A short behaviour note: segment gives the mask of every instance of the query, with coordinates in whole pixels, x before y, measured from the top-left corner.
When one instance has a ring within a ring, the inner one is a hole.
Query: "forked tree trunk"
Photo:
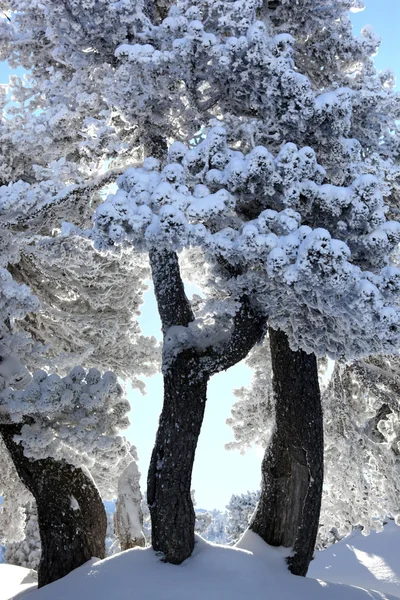
[[[164,377],[164,402],[149,469],[147,498],[151,515],[153,548],[163,553],[166,562],[179,564],[191,555],[194,545],[195,515],[191,497],[191,478],[196,448],[203,420],[207,396],[207,383],[211,376],[234,365],[246,356],[254,344],[264,336],[266,318],[258,315],[246,296],[240,299],[241,306],[233,320],[231,337],[225,344],[205,348],[190,347],[171,349],[171,341],[165,344],[171,326],[187,327],[195,319],[190,303],[185,294],[176,253],[172,251],[154,249],[150,253],[153,283],[164,335],[163,373]]]
[[[14,442],[14,435],[20,432],[20,425],[1,425],[0,431],[21,480],[35,498],[37,506],[38,520],[42,550],[38,573],[38,585],[41,587],[59,579],[94,557],[105,558],[105,539],[107,524],[105,509],[98,491],[92,480],[80,469],[65,462],[52,459],[32,460],[24,456],[22,445]]]
[[[259,535],[270,545],[293,548],[292,556],[288,560],[289,569],[293,574],[305,576],[314,551],[319,521],[323,479],[323,420],[316,359],[314,355],[299,351],[294,352],[290,349],[287,337],[283,332],[270,329],[270,340],[276,412],[275,416],[276,422],[271,442],[266,451],[262,464],[262,487],[260,501],[250,523],[250,529]]]

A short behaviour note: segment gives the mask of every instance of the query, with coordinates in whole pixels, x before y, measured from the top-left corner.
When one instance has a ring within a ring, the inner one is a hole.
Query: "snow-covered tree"
[[[1,430],[8,452],[2,447],[2,480],[4,532],[8,541],[20,537],[23,512],[13,500],[22,494],[10,456],[23,482],[36,497],[44,549],[39,576],[40,585],[63,575],[92,556],[104,554],[105,514],[93,477],[105,498],[115,494],[118,475],[129,459],[128,446],[118,434],[119,428],[127,425],[126,414],[129,407],[113,374],[101,375],[97,370],[113,369],[120,375],[129,376],[135,385],[143,387],[137,375],[153,373],[157,358],[154,341],[141,335],[136,321],[146,284],[148,269],[138,257],[126,256],[126,260],[113,261],[93,251],[92,244],[81,237],[60,234],[63,219],[84,226],[89,224],[94,208],[101,198],[98,191],[111,183],[119,171],[117,166],[105,170],[105,162],[123,152],[124,144],[107,124],[109,114],[99,115],[107,107],[95,87],[90,90],[78,80],[89,82],[87,62],[79,69],[58,60],[56,43],[42,45],[47,25],[45,15],[48,7],[34,3],[4,2],[5,17],[1,19],[1,55],[13,65],[22,65],[28,72],[23,80],[13,76],[10,87],[12,104],[2,97],[2,105],[7,111],[0,124],[2,175],[0,193],[1,253],[3,303],[0,309],[2,414]],[[55,528],[58,521],[62,541],[44,532],[45,527]],[[48,564],[63,547],[69,559],[58,558],[50,569]],[[28,32],[34,32],[25,48],[20,43]],[[70,495],[74,487],[88,490],[86,497],[80,492]],[[81,364],[84,368],[70,370],[74,364]],[[53,497],[47,492],[54,487]]]
[[[2,266],[1,302],[1,432],[8,452],[3,448],[1,459],[4,463],[1,484],[4,505],[2,513],[3,534],[9,542],[21,538],[20,522],[24,514],[20,504],[24,499],[16,472],[37,501],[43,548],[39,572],[39,586],[55,579],[96,554],[100,556],[104,555],[105,514],[98,491],[91,479],[79,467],[88,466],[104,496],[114,492],[119,470],[124,467],[130,448],[116,432],[128,424],[126,416],[129,404],[122,396],[122,390],[112,372],[103,376],[95,369],[74,368],[65,378],[36,369],[38,365],[54,367],[54,360],[44,356],[45,347],[35,342],[26,332],[18,330],[18,322],[28,314],[28,321],[32,323],[35,312],[39,310],[39,302],[24,283],[18,284],[12,276],[16,271],[13,266],[19,263],[24,245],[20,235],[12,237],[2,230],[1,259]],[[57,364],[62,371],[73,359],[70,353]],[[68,559],[54,560],[54,553],[59,554],[60,547],[65,549]],[[59,537],[52,533],[59,521]],[[35,371],[31,382],[29,369]],[[146,347],[141,352],[146,356]],[[9,463],[12,458],[15,468]]]
[[[398,357],[371,357],[366,360],[356,362],[352,366],[337,362],[325,395],[326,462],[325,490],[323,497],[321,520],[321,538],[324,539],[333,527],[342,536],[348,533],[355,526],[361,526],[365,535],[372,529],[381,529],[386,517],[396,518],[400,511],[399,496],[399,456]]]
[[[5,555],[5,562],[11,564],[35,570],[37,571],[39,566],[41,551],[41,546],[37,512],[35,504],[33,502],[25,508],[25,516],[24,539],[18,542],[11,542],[7,544]]]
[[[337,2],[323,13],[328,37],[338,36],[334,47],[318,36],[319,19],[312,17],[307,39],[298,24],[311,10],[310,2],[299,2],[304,12],[286,2],[241,1],[179,0],[172,5],[144,2],[34,2],[9,0],[10,19],[2,21],[2,56],[30,71],[27,85],[15,80],[14,90],[22,103],[14,112],[14,127],[23,122],[21,147],[35,149],[35,131],[44,131],[45,149],[38,169],[33,165],[22,196],[29,204],[28,215],[20,219],[16,180],[10,186],[10,212],[19,227],[37,224],[35,233],[51,239],[61,229],[60,218],[72,223],[61,228],[62,236],[82,235],[82,245],[91,240],[114,266],[137,253],[149,259],[163,332],[164,404],[149,473],[148,497],[152,520],[154,549],[163,551],[167,561],[181,563],[193,550],[195,517],[190,495],[190,478],[205,405],[208,378],[244,358],[264,335],[269,319],[275,394],[282,397],[276,407],[277,434],[267,457],[278,462],[283,448],[287,455],[274,472],[286,479],[287,511],[297,513],[290,532],[281,524],[277,538],[265,534],[278,513],[265,511],[278,482],[264,460],[264,489],[253,526],[269,542],[294,546],[293,571],[304,574],[311,555],[322,484],[322,417],[315,355],[354,358],[370,353],[395,352],[399,343],[398,271],[388,265],[388,257],[400,239],[400,225],[390,220],[390,205],[396,202],[397,170],[395,163],[398,102],[388,77],[375,75],[370,58],[378,42],[370,32],[353,43],[343,14],[356,2]],[[202,256],[208,279],[205,301],[190,302],[185,296],[178,255],[185,248],[195,248]],[[335,47],[336,69],[321,83],[319,63],[332,65],[324,53]],[[96,192],[115,180],[117,170],[124,171],[117,183],[117,191],[103,203]],[[43,246],[35,241],[30,257],[39,265]],[[313,435],[317,441],[306,460],[303,441]],[[293,491],[299,478],[303,495],[293,502]],[[91,295],[77,286],[73,289],[77,299]],[[69,352],[65,324],[61,347]],[[43,209],[50,217],[43,234]],[[143,164],[123,169],[145,155]],[[95,209],[93,231],[86,223]],[[19,268],[23,282],[30,268]],[[51,327],[51,319],[42,320],[44,329]],[[356,78],[354,63],[362,65]],[[99,175],[107,162],[111,170]],[[86,348],[85,340],[73,349]],[[45,304],[59,306],[55,298]]]
[[[237,495],[233,493],[228,504],[226,507],[227,511],[226,532],[231,543],[235,543],[248,528],[250,521],[260,497],[260,491],[253,492],[249,492]]]
[[[122,551],[138,546],[145,547],[145,537],[143,531],[143,516],[141,506],[142,500],[142,496],[140,488],[140,473],[136,461],[132,460],[122,472],[118,481],[118,494],[116,504],[116,509],[114,519],[114,526],[120,545]]]
[[[3,463],[1,489],[4,500],[2,515],[2,533],[8,543],[21,538],[21,524],[24,514],[22,507],[30,499],[22,491],[17,475],[36,500],[43,552],[39,568],[39,585],[52,581],[94,555],[104,556],[105,514],[99,493],[92,476],[105,496],[114,493],[119,471],[130,461],[129,446],[117,432],[129,424],[126,415],[130,407],[114,374],[109,372],[102,375],[95,369],[85,370],[79,366],[63,377],[36,368],[32,378],[27,365],[32,368],[41,364],[49,366],[44,347],[34,341],[26,332],[18,331],[17,322],[27,315],[39,310],[39,302],[26,285],[16,283],[11,274],[11,264],[17,264],[20,255],[18,242],[4,231],[2,235],[0,258],[2,266],[0,289],[1,298],[0,313],[1,346],[0,393],[1,432],[4,444],[1,459]],[[83,471],[82,467],[90,469],[91,474]]]

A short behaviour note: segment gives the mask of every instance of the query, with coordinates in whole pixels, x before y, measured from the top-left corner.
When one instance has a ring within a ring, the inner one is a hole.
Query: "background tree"
[[[37,570],[40,562],[41,548],[37,511],[35,505],[32,503],[25,508],[25,518],[24,539],[18,542],[13,542],[7,543],[6,551],[4,557],[6,563],[15,565],[35,570]]]
[[[143,516],[141,507],[142,499],[142,495],[140,489],[140,473],[135,460],[133,460],[125,467],[120,476],[118,482],[118,493],[114,518],[114,528],[120,544],[121,551],[136,547],[145,547],[145,537],[143,531]]]
[[[250,521],[260,497],[260,491],[248,492],[246,494],[232,495],[227,506],[226,532],[231,543],[237,542],[242,535],[248,528]]]

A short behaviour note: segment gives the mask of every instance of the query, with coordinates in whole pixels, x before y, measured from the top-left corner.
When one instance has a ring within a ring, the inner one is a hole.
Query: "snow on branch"
[[[22,390],[5,389],[0,395],[0,405],[7,409],[13,422],[22,424],[20,435],[16,435],[16,440],[23,445],[25,455],[36,460],[49,457],[64,458],[69,464],[94,466],[95,461],[114,461],[114,469],[118,462],[126,457],[129,451],[129,444],[117,433],[129,425],[127,416],[130,406],[114,374],[109,372],[102,375],[95,369],[85,370],[77,366],[67,376],[49,375],[43,371],[37,371],[28,386]]]
[[[400,239],[400,223],[385,220],[386,206],[375,177],[368,175],[358,177],[350,186],[342,187],[323,184],[324,171],[318,164],[312,148],[298,148],[293,144],[285,144],[276,157],[263,147],[257,147],[246,154],[228,148],[224,128],[214,127],[197,147],[188,150],[180,143],[171,145],[168,162],[163,169],[157,159],[147,158],[140,168],[127,170],[118,180],[118,191],[97,208],[94,218],[93,240],[98,250],[112,250],[121,246],[131,246],[142,252],[157,250],[178,251],[187,247],[201,247],[211,263],[222,259],[238,271],[238,276],[226,280],[226,289],[237,299],[249,293],[276,327],[283,329],[289,336],[293,349],[299,348],[321,355],[354,357],[373,352],[397,352],[400,332],[400,314],[396,304],[400,283],[400,272],[389,264],[389,257]]]

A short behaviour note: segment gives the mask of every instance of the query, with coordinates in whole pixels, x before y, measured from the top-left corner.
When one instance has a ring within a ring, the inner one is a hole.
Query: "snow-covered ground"
[[[151,549],[140,549],[130,550],[102,561],[92,560],[63,579],[39,590],[18,592],[17,584],[13,595],[1,596],[1,600],[11,599],[38,600],[121,600],[211,600],[268,600],[381,600],[390,596],[377,592],[371,592],[358,588],[332,583],[325,583],[314,579],[294,577],[288,572],[284,563],[284,552],[279,549],[272,549],[253,533],[247,532],[236,548],[212,545],[198,538],[193,556],[179,567],[163,563]],[[3,565],[0,565],[0,579],[3,584]]]
[[[360,531],[355,531],[344,539],[325,550],[317,553],[310,566],[308,576],[331,582],[339,582],[375,590],[400,597],[400,528],[393,521],[389,521],[384,527],[383,531],[379,533],[372,531],[369,536],[363,536]]]
[[[25,591],[31,588],[36,589],[37,582],[33,576],[32,578],[32,571],[26,568],[3,564],[0,564],[0,600],[7,600],[12,597],[17,591],[19,594],[19,598],[23,597]]]

